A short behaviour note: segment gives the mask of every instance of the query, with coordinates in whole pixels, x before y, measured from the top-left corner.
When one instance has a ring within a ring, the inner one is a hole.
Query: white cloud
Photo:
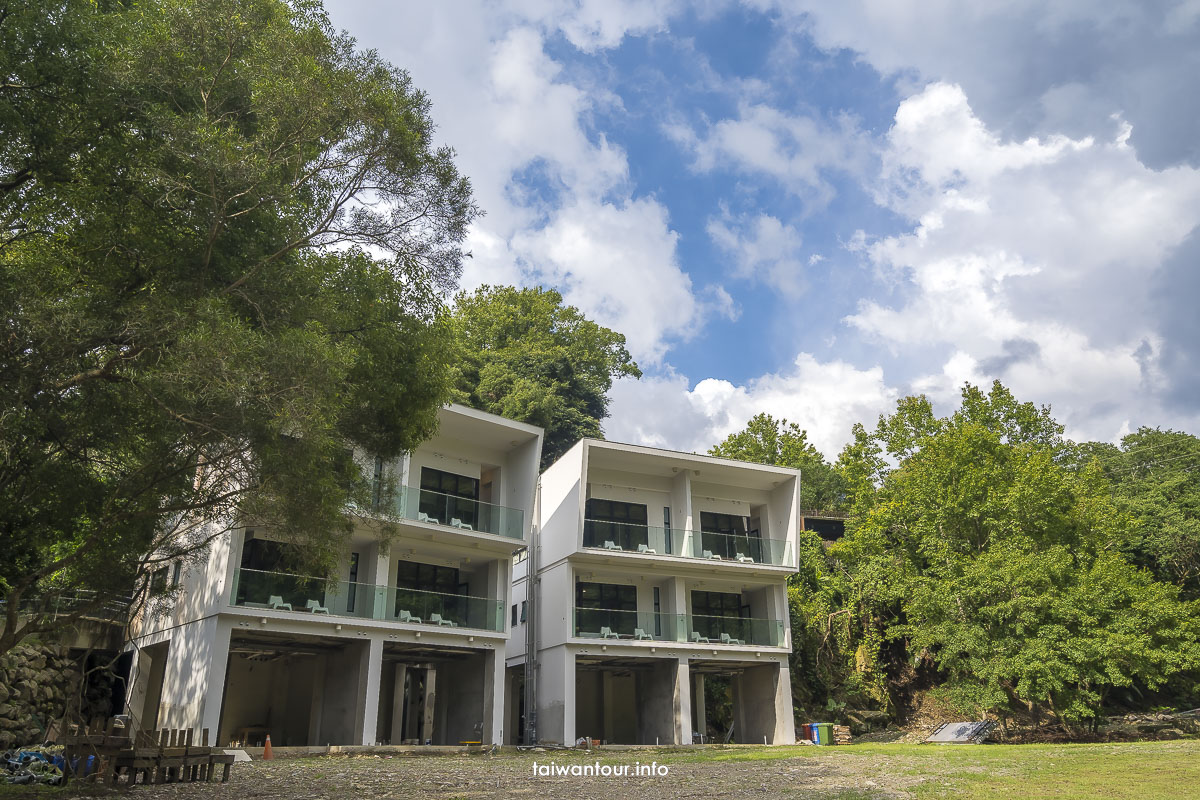
[[[885,383],[881,367],[860,370],[843,361],[820,362],[809,353],[800,353],[787,371],[764,375],[740,386],[716,377],[702,380],[690,389],[686,378],[673,372],[657,377],[620,381],[613,387],[612,418],[606,423],[606,434],[615,440],[701,453],[743,427],[753,415],[764,412],[796,423],[808,431],[810,441],[830,459],[835,458],[849,439],[854,422],[871,422],[880,414],[893,410],[899,392]]]
[[[868,142],[851,116],[843,115],[830,123],[805,115],[792,115],[762,103],[742,103],[737,118],[722,119],[699,131],[678,122],[665,126],[665,132],[694,155],[694,168],[700,171],[731,167],[744,173],[771,177],[813,207],[825,205],[835,192],[823,174],[829,170],[859,172],[866,162]]]
[[[365,46],[376,47],[387,59],[410,70],[414,81],[433,98],[433,117],[439,125],[439,138],[456,148],[459,168],[470,177],[477,202],[487,214],[472,227],[467,242],[475,257],[464,269],[462,287],[469,289],[484,284],[551,282],[588,315],[626,334],[632,353],[651,364],[659,360],[673,341],[696,335],[708,312],[735,314],[733,300],[710,286],[695,290],[674,252],[678,235],[670,228],[667,209],[653,197],[636,196],[630,183],[627,153],[591,127],[589,119],[600,105],[613,101],[601,87],[575,85],[546,51],[545,38],[561,32],[574,46],[589,52],[617,46],[625,35],[662,30],[676,3],[586,0],[570,4],[532,0],[503,5],[482,2],[383,5],[346,0],[330,8],[335,24],[351,28]]]
[[[1119,112],[1134,124],[1134,143],[1146,163],[1159,167],[1182,162],[1200,165],[1200,148],[1193,134],[1200,122],[1200,100],[1192,89],[1200,64],[1196,1],[1164,2],[1069,0],[1008,0],[986,3],[949,0],[845,0],[835,3],[812,0],[743,0],[747,5],[777,13],[797,35],[808,35],[825,50],[850,49],[886,76],[896,76],[903,91],[913,91],[932,79],[963,85],[980,115],[989,125],[1019,139],[1053,130],[1077,137],[1100,129],[1110,113]]]
[[[998,376],[1020,397],[1051,403],[1075,436],[1109,439],[1138,412],[1148,412],[1161,381],[1154,368],[1162,347],[1151,310],[1151,277],[1200,221],[1200,172],[1183,166],[1157,172],[1142,165],[1123,130],[1107,143],[1058,136],[1006,143],[980,123],[958,86],[935,83],[901,103],[884,152],[880,200],[917,223],[910,232],[861,244],[885,280],[897,282],[903,299],[892,304],[866,299],[846,322],[899,357],[945,352],[940,371],[912,379],[913,388],[952,404],[963,381],[982,383]],[[1160,422],[1152,415],[1132,420],[1134,425]]]
[[[803,239],[797,229],[768,214],[734,218],[725,208],[721,214],[709,220],[706,230],[714,244],[731,259],[734,267],[733,273],[737,278],[761,280],[791,298],[799,297],[805,290],[805,262],[801,253]],[[809,265],[817,263],[810,258]]]
[[[688,339],[698,331],[698,322],[710,310],[730,316],[734,313],[732,298],[718,286],[710,289],[708,304],[696,296],[690,278],[681,270],[676,257],[676,234],[670,229],[664,206],[650,199],[639,199],[618,204],[584,201],[558,211],[543,229],[520,232],[513,237],[512,246],[530,276],[543,284],[561,286],[567,302],[587,310],[595,320],[626,335],[633,356],[645,366],[659,363],[665,352],[667,341]]]

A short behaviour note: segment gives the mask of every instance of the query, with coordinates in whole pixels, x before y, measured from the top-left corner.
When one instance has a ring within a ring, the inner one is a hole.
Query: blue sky
[[[408,72],[431,99],[440,141],[453,146],[486,215],[472,228],[462,286],[498,283],[553,286],[591,317],[624,333],[646,377],[617,384],[606,430],[610,438],[701,451],[764,410],[802,424],[827,455],[836,456],[855,421],[871,422],[905,394],[923,392],[948,412],[963,383],[1002,379],[1021,398],[1048,405],[1076,438],[1112,440],[1142,424],[1200,430],[1200,328],[1194,308],[1200,288],[1200,97],[1192,84],[1200,69],[1200,0],[1141,2],[843,2],[615,0],[414,3],[329,0],[331,20]]]

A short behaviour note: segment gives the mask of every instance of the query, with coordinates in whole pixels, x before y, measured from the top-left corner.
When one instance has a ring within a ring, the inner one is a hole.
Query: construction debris
[[[104,727],[90,729],[73,726],[63,738],[65,764],[63,772],[63,779],[88,777],[111,786],[117,785],[124,778],[124,785],[135,785],[140,774],[142,784],[207,781],[217,780],[217,767],[223,767],[221,782],[228,782],[235,756],[222,749],[209,747],[209,729],[202,731],[197,745],[194,729],[128,732],[115,718]]]
[[[10,784],[23,785],[39,784],[43,785],[58,786],[63,782],[63,769],[64,759],[62,755],[39,749],[30,749],[4,752],[2,756],[6,773],[3,777],[4,781]]]
[[[954,722],[942,724],[929,736],[925,739],[925,743],[952,744],[978,744],[984,742],[996,726],[997,722],[990,720],[973,722]]]

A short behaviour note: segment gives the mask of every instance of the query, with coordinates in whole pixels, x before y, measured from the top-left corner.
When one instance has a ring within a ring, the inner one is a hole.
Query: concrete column
[[[509,685],[506,679],[504,646],[500,644],[495,650],[484,651],[484,682],[483,695],[484,701],[483,728],[481,733],[482,741],[486,744],[503,744],[505,740],[504,735],[504,726],[506,702],[506,691]]]
[[[792,711],[789,674],[785,662],[775,662],[745,669],[733,679],[733,698],[735,717],[735,738],[739,743],[752,744],[777,744],[795,744],[795,731]]]
[[[433,731],[436,708],[436,683],[437,669],[431,666],[427,669],[424,687],[422,734],[424,739],[437,743]],[[424,744],[424,740],[419,743]]]
[[[321,735],[323,716],[325,679],[328,655],[320,655],[315,657],[313,676],[312,701],[307,742],[309,746],[318,746],[329,742],[321,742]]]
[[[374,545],[369,565],[364,577],[359,579],[368,582],[372,585],[370,601],[373,605],[373,619],[392,619],[394,615],[394,610],[391,606],[394,602],[394,593],[386,590],[390,584],[391,568],[390,550],[387,542],[380,541]]]
[[[355,713],[355,744],[374,745],[378,729],[378,716],[382,667],[383,641],[378,639],[373,639],[365,643],[359,666],[359,684],[360,698]]]
[[[403,664],[395,664],[394,681],[393,706],[389,739],[390,745],[400,745],[403,737],[404,705],[406,695],[407,665]]]
[[[702,674],[695,674],[692,679],[694,684],[693,701],[693,708],[695,720],[695,730],[705,736],[707,735],[706,703],[705,692],[705,676]]]
[[[692,744],[692,703],[690,671],[689,660],[685,657],[678,659],[677,674],[674,687],[675,705],[674,713],[675,721],[675,744]]]
[[[564,645],[543,650],[540,656],[538,678],[538,737],[541,742],[572,745],[576,737],[576,682],[574,654]]]

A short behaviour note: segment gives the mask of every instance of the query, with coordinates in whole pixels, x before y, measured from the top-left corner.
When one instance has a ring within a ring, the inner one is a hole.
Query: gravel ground
[[[887,758],[842,752],[835,757],[808,756],[749,760],[715,760],[695,753],[656,750],[593,754],[566,751],[516,754],[395,757],[361,756],[330,756],[235,764],[229,784],[172,784],[138,787],[127,796],[141,800],[164,800],[168,798],[254,799],[297,798],[430,798],[455,799],[568,797],[595,800],[602,798],[667,800],[795,796],[820,797],[903,797],[921,778],[889,773]],[[597,765],[627,769],[629,776],[534,775],[534,764],[571,768]],[[637,766],[655,762],[667,768],[667,775],[634,776]],[[722,754],[707,752],[718,759]],[[730,755],[744,754],[732,749]]]

